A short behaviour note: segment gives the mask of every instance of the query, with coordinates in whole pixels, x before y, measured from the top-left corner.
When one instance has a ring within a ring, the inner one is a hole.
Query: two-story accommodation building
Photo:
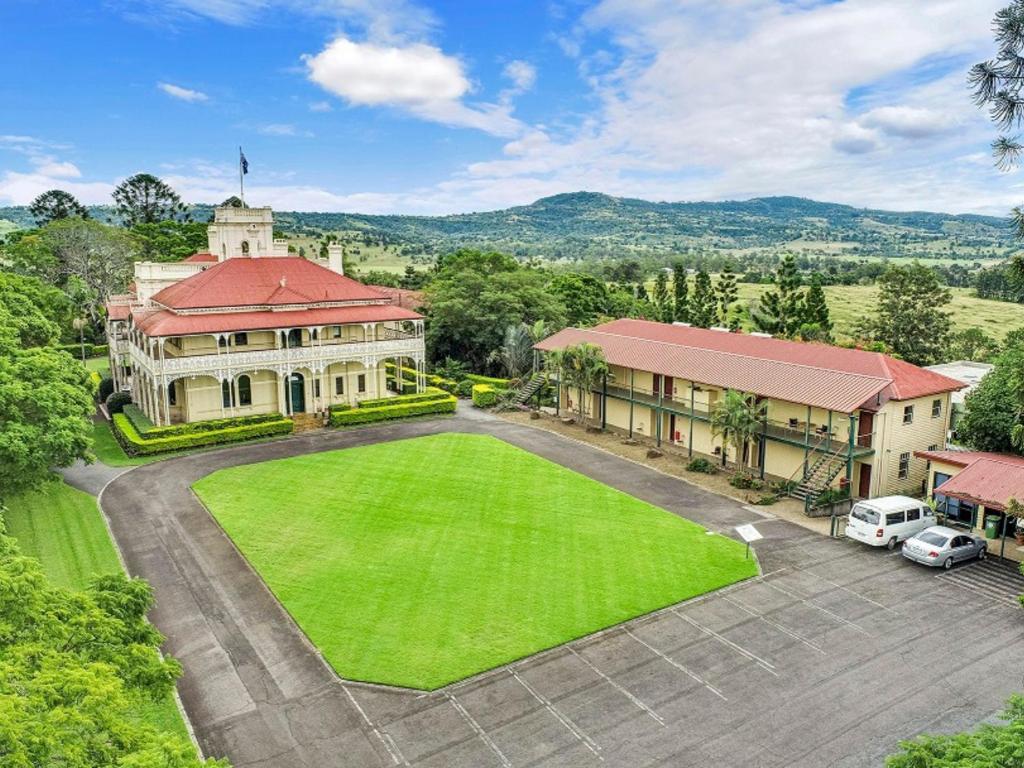
[[[950,414],[950,394],[964,385],[960,382],[879,353],[778,339],[762,334],[747,334],[622,318],[590,329],[564,329],[535,346],[543,352],[585,342],[600,346],[609,365],[609,375],[598,391],[583,395],[586,412],[604,427],[670,445],[686,453],[719,459],[729,449],[711,428],[711,414],[729,389],[755,397],[766,409],[766,420],[742,462],[763,477],[803,484],[812,494],[832,486],[847,485],[854,496],[866,497],[906,492],[922,494],[927,462],[914,456],[915,451],[944,448]],[[572,408],[579,405],[580,392],[561,387],[559,407]]]
[[[426,370],[422,316],[393,302],[389,296],[345,276],[340,246],[331,246],[325,263],[287,254],[287,244],[273,239],[271,211],[267,208],[218,208],[209,230],[209,251],[174,264],[140,263],[135,266],[134,294],[113,298],[107,307],[111,370],[118,388],[131,391],[133,399],[156,425],[275,412],[290,414],[325,411],[330,405],[386,396],[385,361]]]

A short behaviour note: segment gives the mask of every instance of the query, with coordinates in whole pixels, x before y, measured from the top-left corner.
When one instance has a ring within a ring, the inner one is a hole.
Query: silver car
[[[954,563],[974,559],[985,559],[987,552],[987,541],[982,537],[944,526],[932,526],[918,533],[905,541],[902,550],[903,557],[929,566],[950,569]]]

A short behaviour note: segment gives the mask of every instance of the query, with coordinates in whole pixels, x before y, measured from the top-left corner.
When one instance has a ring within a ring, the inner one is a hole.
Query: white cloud
[[[72,163],[65,161],[48,160],[37,165],[35,169],[35,173],[40,175],[63,179],[72,178],[80,178],[82,174],[78,167]]]
[[[165,82],[158,82],[157,88],[173,98],[191,103],[204,102],[208,100],[208,95],[200,91]]]
[[[298,130],[293,124],[273,123],[260,126],[257,130],[262,134],[270,136],[285,136],[290,137],[300,135]]]
[[[875,108],[869,111],[860,118],[860,123],[869,128],[875,128],[887,134],[904,138],[916,139],[929,137],[949,131],[956,124],[956,119],[953,115],[938,109],[900,105]]]
[[[333,109],[330,103],[326,101],[319,101],[309,104],[309,110],[313,112],[322,113],[331,112]]]
[[[854,123],[840,127],[832,141],[832,147],[841,152],[854,155],[867,153],[878,149],[880,145],[878,132]]]
[[[382,106],[396,108],[423,119],[448,125],[474,128],[500,136],[514,136],[521,131],[521,123],[511,116],[510,105],[481,103],[469,105],[462,100],[471,92],[471,84],[459,59],[446,54],[437,47],[421,43],[390,45],[354,41],[342,36],[332,41],[319,54],[303,56],[310,80],[354,106]]]
[[[0,203],[7,205],[27,205],[40,194],[55,188],[67,191],[86,204],[96,204],[109,203],[115,185],[107,182],[82,182],[70,181],[66,178],[47,175],[39,173],[21,173],[7,170],[0,177]]]
[[[512,82],[515,89],[519,92],[525,92],[531,89],[535,83],[537,75],[536,68],[528,62],[523,60],[514,60],[507,63],[503,70],[503,75]]]

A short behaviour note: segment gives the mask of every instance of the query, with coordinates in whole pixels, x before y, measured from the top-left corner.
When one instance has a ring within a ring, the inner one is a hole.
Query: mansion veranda
[[[130,362],[128,373],[121,367],[118,385],[131,391],[133,400],[156,425],[277,412],[287,415],[325,410],[332,405],[386,396],[386,362],[411,367],[418,371],[417,392],[424,388],[423,320],[277,329],[238,333],[219,333],[180,337],[148,337],[137,329],[126,331],[116,345]]]

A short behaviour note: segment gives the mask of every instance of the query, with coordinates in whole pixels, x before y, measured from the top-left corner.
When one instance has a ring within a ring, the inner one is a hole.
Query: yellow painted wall
[[[891,495],[899,493],[920,494],[926,471],[927,460],[913,456],[914,451],[925,450],[934,445],[941,449],[945,447],[949,416],[950,394],[946,394],[903,401],[888,401],[876,416],[876,432],[873,482],[877,485],[872,495]],[[910,453],[909,472],[906,478],[899,478],[899,461],[901,453]],[[908,405],[914,405],[914,418],[911,424],[903,424],[903,408]],[[937,417],[931,417],[932,400],[941,400],[941,414]],[[877,430],[881,420],[881,432]]]

